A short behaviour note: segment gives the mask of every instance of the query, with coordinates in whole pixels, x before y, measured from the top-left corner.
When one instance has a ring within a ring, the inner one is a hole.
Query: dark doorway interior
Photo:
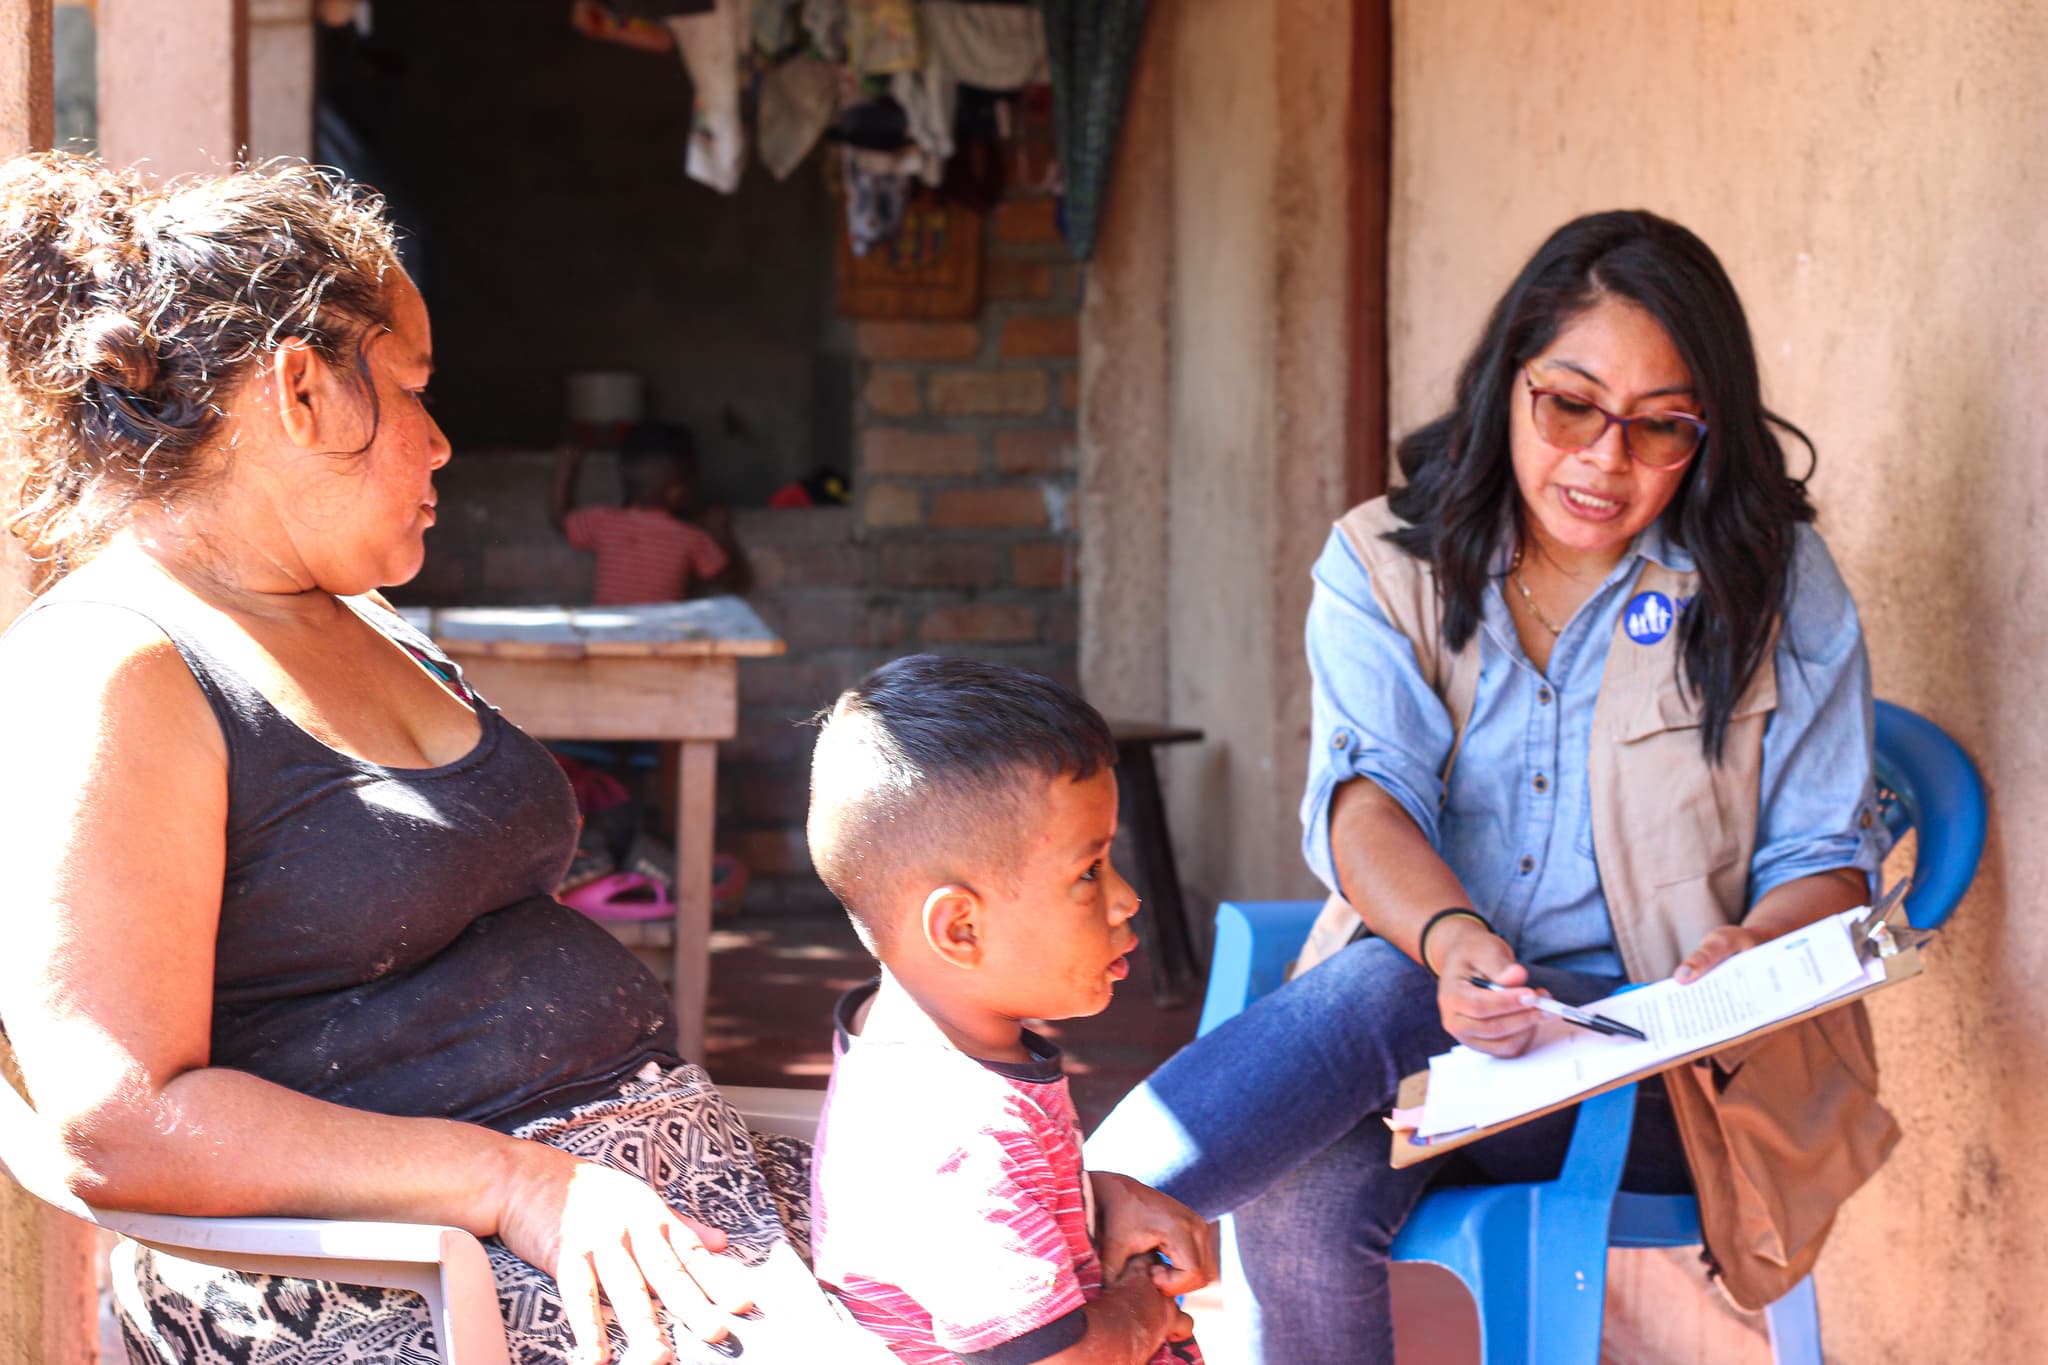
[[[438,369],[433,394],[459,456],[548,449],[565,431],[564,377],[575,370],[630,370],[645,375],[649,415],[687,424],[700,444],[703,500],[748,505],[821,465],[845,466],[850,437],[850,363],[844,329],[832,321],[832,230],[836,207],[815,156],[782,183],[754,165],[730,198],[688,181],[682,172],[692,93],[679,59],[587,41],[568,26],[569,0],[435,0],[435,4],[377,5],[372,33],[333,29],[321,37],[322,157],[385,189],[414,242],[411,258],[434,315]]]

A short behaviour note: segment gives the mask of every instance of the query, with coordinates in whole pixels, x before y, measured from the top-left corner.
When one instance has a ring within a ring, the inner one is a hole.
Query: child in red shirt
[[[1200,1361],[1189,1320],[1172,1299],[1213,1279],[1215,1255],[1208,1227],[1188,1208],[1125,1177],[1083,1170],[1080,1134],[1057,1050],[1022,1022],[1099,1013],[1128,969],[1137,899],[1107,860],[1116,825],[1115,746],[1099,714],[1054,682],[1023,669],[920,655],[888,664],[839,697],[814,753],[809,832],[813,861],[884,968],[879,982],[853,990],[839,1005],[833,1077],[813,1163],[812,1231],[817,1274],[859,1321],[911,1365],[1167,1365]]]
[[[597,606],[676,601],[689,596],[693,587],[729,591],[743,591],[747,575],[743,556],[732,536],[729,509],[707,508],[698,522],[687,519],[695,495],[696,467],[694,444],[687,429],[672,423],[644,422],[627,431],[618,452],[628,505],[574,507],[574,488],[584,452],[578,447],[560,449],[550,517],[575,549],[596,553],[593,601]]]

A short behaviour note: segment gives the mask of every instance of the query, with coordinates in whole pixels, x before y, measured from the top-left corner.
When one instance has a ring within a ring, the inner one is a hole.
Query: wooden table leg
[[[704,1061],[705,1023],[708,1001],[713,847],[716,810],[716,742],[705,740],[684,740],[679,743],[676,840],[677,860],[673,992],[680,1055],[700,1064]]]

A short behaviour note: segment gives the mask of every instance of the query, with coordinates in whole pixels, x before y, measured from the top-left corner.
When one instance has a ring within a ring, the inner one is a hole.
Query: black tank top
[[[653,975],[605,930],[551,895],[573,852],[578,818],[567,779],[545,749],[475,698],[482,736],[470,754],[438,768],[395,770],[343,754],[312,737],[206,646],[194,607],[166,592],[140,606],[113,602],[150,620],[177,647],[219,720],[229,757],[226,868],[216,948],[211,1061],[331,1102],[394,1115],[446,1117],[506,1129],[609,1092],[648,1061],[678,1062],[668,999]],[[371,626],[466,688],[459,667],[403,620],[363,599],[343,599]],[[59,587],[33,611],[57,609],[70,600]]]

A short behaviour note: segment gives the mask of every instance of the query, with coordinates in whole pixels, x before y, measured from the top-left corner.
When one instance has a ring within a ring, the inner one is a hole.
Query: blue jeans
[[[1399,1170],[1390,1167],[1391,1135],[1380,1117],[1392,1106],[1400,1080],[1455,1044],[1439,1025],[1434,978],[1383,939],[1356,942],[1176,1054],[1113,1111],[1086,1144],[1089,1167],[1121,1172],[1174,1196],[1210,1220],[1232,1212],[1250,1311],[1232,1310],[1249,1334],[1245,1358],[1274,1365],[1343,1365],[1394,1360],[1386,1261],[1395,1235],[1431,1183],[1522,1182],[1554,1178],[1569,1142],[1576,1109],[1538,1119],[1434,1161]],[[1661,1085],[1644,1084],[1624,1183],[1629,1189],[1662,1193],[1690,1191],[1689,1177]],[[1620,980],[1532,966],[1530,980],[1565,1001],[1585,1003],[1618,989]]]

